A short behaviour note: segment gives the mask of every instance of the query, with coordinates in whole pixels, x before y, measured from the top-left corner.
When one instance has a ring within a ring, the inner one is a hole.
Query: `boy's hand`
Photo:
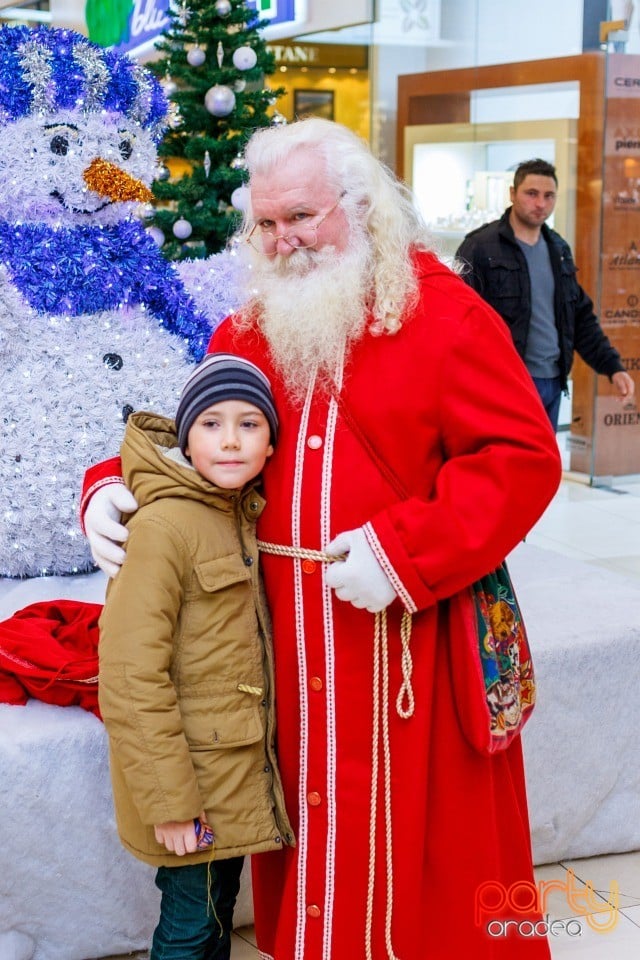
[[[179,856],[195,852],[197,848],[197,838],[195,833],[193,818],[183,822],[171,821],[160,824],[154,826],[154,831],[157,842],[164,845],[167,850]]]
[[[178,821],[170,821],[160,824],[154,825],[154,833],[157,842],[165,846],[167,850],[179,856],[194,852],[204,846],[209,846],[212,841],[205,843],[200,842],[195,829],[195,822],[200,821],[201,825],[209,829],[212,838],[213,834],[206,821],[206,816],[204,812],[198,818],[182,822]]]

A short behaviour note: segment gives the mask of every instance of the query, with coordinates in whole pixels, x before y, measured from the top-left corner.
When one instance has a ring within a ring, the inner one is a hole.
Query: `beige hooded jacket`
[[[224,858],[279,848],[295,841],[285,810],[274,750],[273,663],[268,616],[260,579],[255,523],[265,504],[252,482],[241,491],[219,489],[199,475],[180,453],[172,420],[140,411],[129,418],[122,448],[123,477],[141,507],[128,521],[127,559],[117,577],[110,581],[101,620],[99,703],[110,741],[110,763],[118,830],[124,846],[136,857],[155,866],[177,866],[211,859],[209,849],[177,858],[155,841],[153,824],[196,818],[204,810],[216,836],[213,857]]]

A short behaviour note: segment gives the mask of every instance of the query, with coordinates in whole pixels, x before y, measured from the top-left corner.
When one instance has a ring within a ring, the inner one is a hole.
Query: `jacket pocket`
[[[487,278],[487,296],[497,299],[508,298],[521,298],[521,280],[522,272],[518,263],[511,259],[495,257],[488,257],[488,264],[489,270]]]
[[[190,749],[194,751],[209,750],[223,750],[253,744],[264,738],[263,711],[257,698],[245,693],[218,694],[214,697],[182,698],[180,706],[184,730]]]
[[[200,562],[195,565],[195,573],[202,589],[208,593],[217,592],[237,583],[251,581],[251,571],[244,563],[242,558],[237,552],[220,558]]]

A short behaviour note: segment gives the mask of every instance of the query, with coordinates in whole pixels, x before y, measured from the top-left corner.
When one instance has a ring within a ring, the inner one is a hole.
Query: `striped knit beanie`
[[[272,444],[277,441],[278,421],[269,380],[256,365],[240,357],[225,353],[213,353],[206,356],[197,366],[187,380],[183,388],[175,418],[179,446],[184,455],[186,450],[189,430],[200,413],[215,403],[227,400],[244,400],[259,408],[264,414],[269,424]]]

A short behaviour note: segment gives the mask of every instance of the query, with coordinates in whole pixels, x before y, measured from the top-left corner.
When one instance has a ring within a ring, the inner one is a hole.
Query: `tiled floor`
[[[545,911],[551,931],[549,937],[553,960],[636,960],[640,957],[640,851],[540,866],[536,871],[537,882],[556,881],[556,888],[549,891]],[[611,489],[590,487],[584,476],[572,474],[567,470],[560,489],[544,515],[526,539],[534,545],[617,571],[625,575],[640,578],[640,483],[617,484]],[[258,954],[252,928],[242,928],[233,937],[232,960],[257,960]],[[559,443],[567,469],[566,435],[560,433]],[[608,902],[616,903],[616,884],[618,889],[617,912],[612,911]],[[137,960],[144,960],[147,954],[137,954]]]

